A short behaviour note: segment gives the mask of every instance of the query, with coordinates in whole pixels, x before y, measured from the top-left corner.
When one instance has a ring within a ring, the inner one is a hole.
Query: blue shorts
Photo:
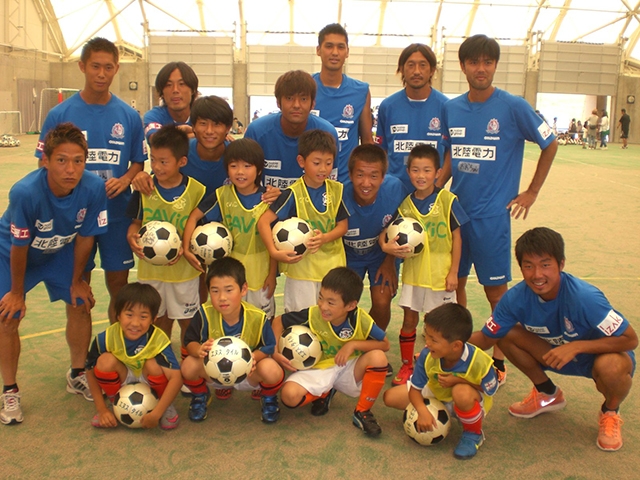
[[[505,210],[505,214],[500,216],[477,219],[473,219],[461,226],[462,250],[458,278],[468,277],[472,265],[474,265],[479,283],[485,286],[493,286],[504,285],[511,280],[511,222],[509,212]]]
[[[591,354],[580,354],[574,361],[570,362],[561,369],[556,369],[548,367],[543,367],[544,370],[570,376],[576,376],[589,378],[593,378],[592,372],[594,363],[597,355]],[[627,351],[627,353],[631,359],[633,366],[631,375],[633,378],[636,366],[636,361],[634,351]]]
[[[364,280],[366,275],[368,274],[369,278],[370,287],[377,286],[382,284],[382,280],[381,276],[376,282],[376,275],[381,265],[386,258],[386,254],[369,258],[365,255],[359,257],[357,261],[355,261],[347,255],[347,267],[353,270]],[[396,272],[396,276],[398,276],[401,260],[402,259],[396,259],[395,264]],[[362,261],[366,259],[368,261]]]
[[[100,251],[101,268],[106,271],[119,271],[128,270],[132,268],[134,264],[133,254],[127,240],[127,235],[128,229],[131,223],[127,218],[113,222],[109,222],[107,233],[95,236],[95,241],[92,252],[84,270],[88,272],[95,268],[95,257],[98,247]]]

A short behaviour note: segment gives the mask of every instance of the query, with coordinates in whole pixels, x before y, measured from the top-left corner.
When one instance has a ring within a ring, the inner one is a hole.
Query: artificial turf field
[[[65,375],[69,360],[64,334],[65,317],[63,303],[50,304],[41,284],[27,296],[27,314],[21,326],[22,348],[19,372],[24,422],[16,426],[0,426],[0,478],[194,478],[198,477],[237,478],[350,478],[414,478],[629,479],[640,478],[640,401],[636,384],[622,407],[624,446],[617,453],[605,453],[596,448],[597,415],[602,399],[589,379],[551,376],[562,388],[568,403],[564,410],[528,420],[510,417],[506,407],[526,396],[532,387],[525,376],[511,367],[506,384],[496,394],[494,406],[484,423],[486,440],[475,459],[459,462],[451,454],[462,430],[455,421],[447,439],[435,448],[420,447],[403,434],[400,412],[386,408],[380,399],[373,409],[384,432],[378,439],[369,439],[351,425],[351,414],[357,400],[337,394],[326,417],[311,417],[308,406],[299,410],[282,409],[280,420],[274,425],[261,424],[259,402],[252,401],[248,392],[235,392],[228,402],[213,400],[207,420],[197,425],[187,419],[188,400],[178,396],[176,403],[182,422],[176,431],[134,431],[122,427],[103,431],[90,426],[94,405],[65,392]],[[614,143],[607,151],[589,151],[573,145],[560,146],[548,179],[527,220],[513,221],[513,241],[528,228],[544,225],[558,230],[566,240],[566,271],[597,285],[638,331],[640,327],[638,288],[640,284],[640,226],[640,146],[622,150]],[[20,135],[20,148],[0,148],[0,213],[6,209],[9,187],[37,165],[33,155],[37,137]],[[94,333],[106,328],[107,294],[100,271],[92,277],[97,304],[93,311]],[[481,288],[471,276],[468,289],[469,305],[478,329],[490,313]],[[388,357],[396,370],[400,362],[397,336],[402,320],[402,310],[394,303],[392,320],[388,332],[392,344]],[[533,174],[539,150],[527,144],[521,185],[527,185]],[[513,284],[522,278],[513,259]],[[365,290],[361,305],[368,309],[368,294]],[[177,352],[179,342],[176,327],[173,340]]]

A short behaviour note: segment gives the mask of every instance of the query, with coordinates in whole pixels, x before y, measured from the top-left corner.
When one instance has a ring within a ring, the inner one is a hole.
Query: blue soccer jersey
[[[438,149],[442,164],[444,157],[444,147],[441,143],[442,131],[442,106],[448,99],[439,91],[432,89],[428,98],[423,101],[414,101],[409,99],[404,90],[399,91],[382,101],[379,107],[376,133],[377,141],[387,152],[389,160],[389,173],[402,180],[408,190],[413,190],[406,168],[408,156],[413,147],[419,144],[428,144]]]
[[[153,134],[163,126],[168,125],[191,125],[189,118],[186,123],[178,123],[172,118],[167,107],[165,106],[156,106],[145,113],[143,117],[144,133],[147,142]]]
[[[45,135],[57,125],[64,122],[71,122],[83,131],[89,147],[85,170],[95,173],[105,181],[112,178],[120,178],[129,170],[130,162],[139,163],[145,162],[147,156],[142,124],[139,114],[132,108],[113,94],[107,105],[87,104],[77,92],[71,97],[55,107],[50,111],[43,125],[35,155],[38,159],[42,159]],[[113,222],[125,219],[124,213],[131,195],[131,188],[126,188],[119,196],[108,200],[109,220]]]
[[[352,267],[364,264],[374,264],[385,259],[386,255],[381,249],[378,243],[379,234],[386,227],[397,212],[398,207],[407,195],[404,185],[399,179],[391,175],[386,175],[381,185],[375,202],[371,205],[361,206],[356,203],[353,190],[353,185],[349,182],[344,188],[343,201],[349,214],[348,225],[348,230],[343,239],[348,266]]]
[[[313,77],[317,85],[317,90],[314,109],[312,113],[326,120],[334,126],[337,132],[339,141],[338,158],[334,165],[334,172],[337,168],[337,179],[342,183],[347,183],[349,179],[348,168],[348,160],[351,153],[359,144],[359,123],[361,115],[371,115],[370,111],[365,112],[364,109],[369,92],[369,84],[349,77],[343,74],[341,85],[337,88],[324,86],[320,79],[320,73],[315,73]]]
[[[282,113],[275,113],[260,118],[252,122],[246,130],[245,138],[250,138],[259,143],[265,153],[265,166],[263,176],[263,183],[265,187],[271,185],[281,190],[291,185],[303,175],[303,170],[298,164],[296,159],[298,154],[298,138],[290,137],[284,134],[281,125]],[[316,129],[324,130],[332,134],[338,145],[338,137],[335,129],[328,121],[313,115],[309,115],[305,131]]]
[[[204,185],[206,189],[205,197],[214,193],[216,189],[225,184],[228,183],[228,179],[223,156],[217,161],[209,161],[201,159],[197,151],[197,140],[194,138],[190,140],[187,164],[180,168],[181,173],[193,178]],[[229,144],[225,140],[225,147]]]
[[[29,245],[27,267],[44,264],[57,252],[73,242],[77,234],[87,238],[107,232],[107,200],[103,182],[96,176],[85,171],[79,183],[68,196],[56,197],[50,190],[47,180],[48,170],[41,168],[30,173],[12,187],[9,194],[9,204],[0,221],[0,256],[9,259],[12,245],[21,246]]]
[[[446,103],[443,112],[443,143],[446,149],[451,149],[451,173],[453,177],[451,191],[458,196],[463,207],[470,218],[485,218],[503,214],[507,206],[518,194],[523,161],[524,145],[525,140],[535,142],[544,150],[555,138],[550,127],[536,114],[531,106],[523,99],[496,88],[490,98],[484,102],[470,102],[466,93]]]

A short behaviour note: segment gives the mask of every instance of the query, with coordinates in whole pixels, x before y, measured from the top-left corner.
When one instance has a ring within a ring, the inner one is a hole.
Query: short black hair
[[[344,36],[347,45],[347,47],[349,43],[348,36],[346,29],[341,25],[337,23],[333,23],[327,25],[321,29],[318,35],[318,46],[321,46],[326,36],[331,34],[335,34]]]
[[[331,153],[335,160],[337,153],[337,148],[335,139],[333,135],[326,131],[318,129],[312,129],[302,133],[298,139],[298,154],[306,159],[312,152]]]
[[[280,102],[283,97],[297,95],[306,95],[310,97],[312,102],[315,100],[317,90],[317,86],[312,76],[308,73],[302,70],[291,70],[281,75],[277,80],[274,89],[274,93],[277,101]]]
[[[126,284],[119,290],[115,300],[115,313],[118,318],[123,311],[136,305],[140,305],[149,309],[153,320],[157,317],[162,301],[161,297],[157,290],[151,285],[138,282]]]
[[[481,56],[498,62],[500,58],[500,46],[496,40],[483,34],[478,34],[468,38],[460,45],[458,53],[459,61],[464,64],[466,60],[478,60]]]
[[[523,257],[525,254],[542,256],[546,254],[555,258],[559,266],[565,260],[564,241],[561,235],[550,228],[544,227],[536,227],[525,232],[516,240],[515,249],[515,253],[519,266],[522,266]]]
[[[396,72],[401,74],[403,85],[407,84],[404,76],[403,69],[405,64],[413,53],[419,52],[425,57],[429,64],[432,75],[432,77],[437,68],[437,59],[435,54],[431,48],[424,44],[418,43],[413,43],[403,50],[400,55]],[[428,82],[431,83],[431,77]]]
[[[180,71],[183,81],[192,91],[190,105],[193,105],[193,103],[197,97],[199,81],[197,76],[193,69],[184,62],[180,61],[175,62],[171,62],[162,67],[156,77],[155,84],[155,88],[159,97],[163,99],[163,91],[167,84],[172,73],[177,69]]]
[[[186,133],[175,125],[163,125],[155,134],[150,137],[149,144],[151,149],[165,148],[169,149],[176,160],[179,160],[183,157],[187,157],[189,150],[189,139]]]
[[[445,303],[435,308],[426,314],[424,318],[425,325],[430,327],[434,330],[442,335],[442,337],[450,343],[459,340],[465,343],[469,340],[473,331],[473,321],[472,316],[469,310],[463,306],[456,303]]]
[[[321,281],[321,287],[334,292],[340,295],[345,305],[353,301],[357,303],[360,299],[363,291],[363,282],[360,276],[353,270],[347,267],[336,267],[328,272]]]
[[[238,260],[229,256],[220,259],[216,260],[209,266],[206,277],[206,283],[207,287],[210,287],[211,278],[232,277],[241,289],[246,284],[246,271],[244,265]]]
[[[243,161],[256,167],[256,176],[255,183],[257,186],[261,186],[262,175],[264,168],[264,153],[262,148],[255,140],[248,138],[241,138],[232,142],[226,147],[223,160],[225,168],[228,171],[229,164],[235,161]]]
[[[410,169],[412,163],[414,159],[419,158],[427,158],[433,160],[434,166],[436,170],[440,168],[440,158],[438,150],[432,146],[427,144],[419,144],[414,147],[409,154],[407,161],[407,170]]]
[[[114,63],[119,64],[119,53],[118,49],[113,42],[101,37],[94,37],[85,43],[82,49],[80,58],[81,62],[86,63],[93,52],[104,52],[112,54],[114,58]]]
[[[197,98],[191,107],[190,116],[192,125],[195,125],[199,119],[208,120],[218,123],[220,123],[230,128],[233,123],[233,111],[227,102],[220,97],[214,95]]]
[[[66,122],[57,125],[45,135],[43,154],[50,158],[54,150],[60,145],[67,143],[76,144],[82,148],[86,159],[88,152],[88,148],[86,138],[80,129],[70,122]]]
[[[382,173],[386,174],[388,167],[388,163],[387,152],[379,146],[375,144],[361,144],[352,151],[348,163],[348,169],[349,173],[352,173],[357,161],[362,161],[368,164],[380,164],[382,168]]]

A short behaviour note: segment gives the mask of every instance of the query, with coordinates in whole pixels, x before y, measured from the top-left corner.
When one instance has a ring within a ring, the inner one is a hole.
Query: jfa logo
[[[113,125],[111,132],[111,136],[114,138],[119,139],[123,139],[125,135],[125,130],[122,124],[121,123],[117,123]]]
[[[440,118],[435,117],[433,118],[432,118],[429,124],[429,130],[434,131],[439,131],[441,128],[441,123],[439,119]]]
[[[354,108],[351,104],[347,104],[344,108],[342,114],[343,117],[346,118],[350,119],[353,118],[354,114]]]
[[[83,208],[79,210],[76,215],[76,223],[81,223],[84,221],[86,214],[87,209],[85,208]]]
[[[488,123],[486,132],[490,134],[495,134],[499,133],[500,129],[498,120],[494,118],[493,118]]]

